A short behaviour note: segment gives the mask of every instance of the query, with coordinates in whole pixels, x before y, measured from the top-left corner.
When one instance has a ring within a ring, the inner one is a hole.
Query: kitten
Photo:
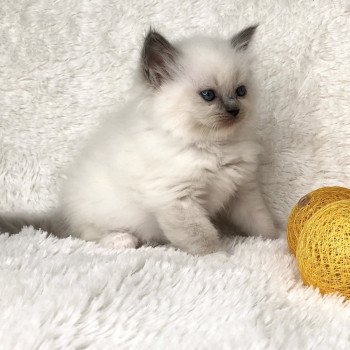
[[[70,170],[62,189],[57,217],[59,222],[54,229],[62,236],[69,234],[85,240],[98,242],[104,246],[118,248],[135,247],[139,244],[150,242],[167,243],[193,254],[206,254],[222,250],[218,232],[212,221],[219,215],[224,215],[234,224],[248,234],[255,236],[276,237],[276,231],[272,218],[264,202],[256,180],[259,147],[254,140],[254,83],[250,67],[249,45],[257,26],[252,26],[241,31],[230,40],[216,39],[200,36],[172,43],[151,28],[144,40],[137,79],[132,90],[133,96],[123,108],[109,119],[89,142]]]

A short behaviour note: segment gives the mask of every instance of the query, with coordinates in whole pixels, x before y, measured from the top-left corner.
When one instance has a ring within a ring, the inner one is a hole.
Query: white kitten
[[[264,203],[256,181],[259,148],[254,141],[254,88],[250,68],[249,43],[256,29],[255,25],[245,29],[229,40],[195,37],[172,44],[154,30],[150,30],[145,39],[141,56],[140,73],[132,91],[133,96],[124,108],[108,119],[98,132],[90,141],[71,169],[62,190],[59,213],[61,235],[71,235],[112,247],[135,247],[139,243],[153,242],[168,243],[193,254],[207,254],[221,249],[218,232],[211,220],[223,213],[236,225],[248,234],[275,237],[276,231],[271,216]]]

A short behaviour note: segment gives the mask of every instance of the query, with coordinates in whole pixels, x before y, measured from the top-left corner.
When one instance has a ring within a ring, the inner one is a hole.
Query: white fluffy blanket
[[[171,39],[197,32],[218,33],[228,36],[246,25],[259,22],[260,26],[253,46],[257,53],[256,72],[260,88],[260,135],[266,151],[262,159],[261,181],[264,192],[278,222],[284,226],[291,207],[301,195],[317,187],[333,184],[349,185],[350,161],[349,153],[350,143],[350,7],[346,1],[320,1],[221,0],[217,1],[61,0],[0,0],[0,211],[42,211],[55,205],[59,177],[87,135],[98,123],[100,114],[122,102],[138,57],[138,49],[144,33],[151,23]],[[197,258],[166,248],[143,248],[135,251],[115,252],[72,239],[57,240],[28,228],[15,236],[0,235],[0,349],[134,349],[211,349],[218,347],[225,349],[350,349],[350,306],[336,296],[322,297],[318,291],[302,286],[292,255],[288,255],[285,240],[273,242],[238,238],[230,243],[232,256],[228,258],[216,255]]]

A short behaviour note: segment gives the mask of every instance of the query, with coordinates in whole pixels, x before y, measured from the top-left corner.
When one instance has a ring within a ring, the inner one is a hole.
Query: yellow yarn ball
[[[292,210],[288,220],[287,231],[287,238],[290,251],[295,255],[296,253],[298,238],[305,224],[319,209],[328,204],[337,201],[345,199],[350,199],[350,189],[342,187],[335,186],[333,187],[326,187],[318,189],[301,198]]]
[[[341,200],[341,201],[330,203],[322,208],[308,220],[302,231],[298,242],[296,254],[298,266],[303,280],[305,284],[314,286],[319,288],[322,293],[332,293],[337,292],[350,299],[350,200]]]

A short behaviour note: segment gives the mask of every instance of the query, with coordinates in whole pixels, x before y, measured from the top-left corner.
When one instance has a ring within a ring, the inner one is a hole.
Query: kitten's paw
[[[215,258],[218,259],[226,259],[231,257],[231,254],[225,250],[220,250],[211,254],[210,255],[210,256]]]
[[[223,246],[222,246],[221,242],[217,241],[212,241],[210,242],[204,242],[201,244],[192,245],[188,247],[185,248],[186,251],[191,254],[196,255],[204,255],[216,253],[220,252],[224,252]]]
[[[261,224],[252,231],[247,234],[249,236],[256,237],[260,237],[270,239],[276,239],[281,237],[281,230],[278,230],[276,226],[271,222],[263,224]]]
[[[281,231],[275,228],[273,228],[261,234],[262,237],[264,238],[273,239],[277,239],[281,237],[282,237],[281,232]]]
[[[136,248],[138,244],[138,239],[134,236],[128,233],[124,232],[112,232],[107,235],[99,240],[99,244],[104,247],[114,249],[119,249]]]

